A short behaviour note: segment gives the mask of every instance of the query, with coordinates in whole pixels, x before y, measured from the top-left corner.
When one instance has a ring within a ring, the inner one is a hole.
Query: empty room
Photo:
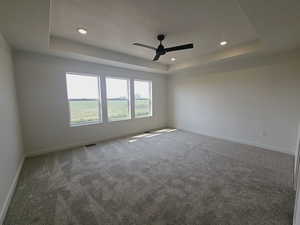
[[[0,225],[300,225],[300,177],[299,172],[300,110],[300,1],[292,0],[226,0],[149,1],[127,0],[2,0],[0,4]]]

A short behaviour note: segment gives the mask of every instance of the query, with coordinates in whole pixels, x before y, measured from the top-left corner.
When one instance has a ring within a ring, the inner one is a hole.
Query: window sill
[[[78,127],[82,126],[95,125],[103,124],[103,122],[101,121],[97,121],[93,122],[85,122],[73,124],[68,125],[71,127]]]
[[[108,123],[117,122],[125,121],[129,121],[133,119],[131,118],[124,118],[122,119],[109,120],[108,118]]]
[[[154,115],[147,115],[143,116],[135,116],[135,119],[150,118]]]

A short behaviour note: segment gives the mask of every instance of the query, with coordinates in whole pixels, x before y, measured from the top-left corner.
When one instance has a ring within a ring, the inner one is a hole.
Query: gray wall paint
[[[292,61],[274,65],[257,66],[249,69],[242,69],[230,72],[202,73],[195,68],[187,72],[183,71],[169,78],[169,113],[170,117],[169,124],[174,127],[183,129],[203,134],[258,146],[273,150],[281,151],[286,153],[293,154],[296,148],[297,128],[300,117],[300,69],[299,58]]]
[[[16,94],[14,82],[13,65],[10,48],[0,33],[0,213],[1,213],[8,194],[13,181],[20,163],[23,157],[22,142],[18,113],[17,101],[16,100]],[[0,216],[0,225],[1,223],[1,214]]]
[[[27,153],[34,154],[53,150],[60,149],[91,142],[104,140],[129,134],[157,128],[165,127],[167,123],[166,111],[167,102],[167,81],[165,76],[161,75],[111,67],[102,65],[71,60],[55,57],[24,52],[16,52],[15,59],[16,77],[21,116],[23,127],[25,149]],[[136,119],[125,121],[121,121],[97,125],[92,125],[76,127],[69,127],[69,113],[66,88],[65,72],[88,73],[111,76],[135,78],[152,80],[153,84],[153,118]]]

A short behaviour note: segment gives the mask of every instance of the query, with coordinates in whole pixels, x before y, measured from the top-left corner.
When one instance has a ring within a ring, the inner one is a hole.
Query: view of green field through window
[[[152,83],[148,81],[135,80],[134,82],[135,102],[135,116],[138,117],[142,117],[151,116],[152,114]]]
[[[70,121],[71,125],[77,125],[94,123],[98,123],[102,121],[100,93],[100,77],[95,76],[67,74],[67,86],[70,115]],[[105,83],[106,81],[107,110],[108,120],[111,121],[125,120],[131,118],[130,107],[130,83],[128,79],[106,77]],[[152,100],[151,98],[152,92],[151,88],[152,84],[148,81],[134,80],[135,112],[135,117],[144,117],[152,115]]]
[[[81,75],[67,74],[67,88],[69,104],[70,114],[70,121],[71,125],[79,125],[85,123],[94,123],[102,121],[101,114],[99,84],[99,76],[89,76]]]
[[[109,121],[124,120],[129,119],[131,118],[130,111],[129,90],[129,80],[125,79],[117,78],[113,78],[107,77],[106,80],[106,85],[107,105],[108,117]]]

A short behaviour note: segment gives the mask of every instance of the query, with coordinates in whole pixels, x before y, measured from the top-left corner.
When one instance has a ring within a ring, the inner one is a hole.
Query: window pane
[[[107,99],[108,119],[111,121],[115,121],[119,120],[130,119],[130,111],[129,90],[129,82],[127,79],[107,78],[106,79],[107,95]]]
[[[135,80],[134,82],[135,100],[135,116],[138,117],[151,116],[152,114],[152,98],[151,100],[152,87],[151,82],[147,81],[139,81]]]
[[[150,108],[151,106],[150,100],[142,99],[136,99],[135,104],[135,113],[136,117],[150,116],[151,114]]]
[[[98,82],[98,77],[94,76],[83,76],[79,75],[67,74],[67,80],[68,98],[71,99],[98,99],[99,97]]]
[[[97,121],[99,121],[99,101],[97,100],[71,100],[70,102],[69,100],[70,107],[71,119],[71,123],[74,125],[82,123],[91,123]]]
[[[99,96],[100,95],[99,88],[99,77],[95,76],[87,76],[81,75],[67,74],[67,87],[69,103],[70,115],[70,121],[71,125],[78,125],[88,123],[93,123],[101,121],[100,101]]]

